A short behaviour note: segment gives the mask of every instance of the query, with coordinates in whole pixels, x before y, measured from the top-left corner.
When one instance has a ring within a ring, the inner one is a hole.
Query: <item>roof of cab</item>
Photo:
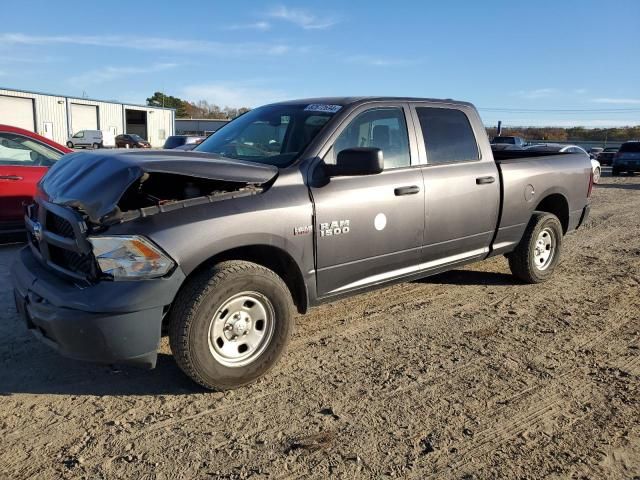
[[[286,105],[317,104],[340,105],[342,106],[354,105],[377,101],[410,102],[425,102],[444,103],[473,107],[472,103],[448,99],[442,99],[411,97],[376,96],[360,96],[358,97],[324,97],[297,99],[279,102],[275,102],[271,105]]]

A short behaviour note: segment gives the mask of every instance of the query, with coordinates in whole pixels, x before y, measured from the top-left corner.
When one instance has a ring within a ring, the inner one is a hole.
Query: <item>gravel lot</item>
[[[176,369],[165,338],[157,370],[149,371],[83,364],[61,358],[29,336],[13,307],[8,267],[19,246],[0,248],[0,478],[275,478],[325,478],[331,474],[343,478],[640,478],[640,177],[603,178],[594,194],[592,216],[585,228],[566,238],[563,259],[551,283],[536,286],[518,284],[508,273],[506,259],[499,258],[418,282],[406,283],[318,308],[297,320],[297,329],[287,356],[265,379],[249,387],[226,393],[208,393],[195,386]]]

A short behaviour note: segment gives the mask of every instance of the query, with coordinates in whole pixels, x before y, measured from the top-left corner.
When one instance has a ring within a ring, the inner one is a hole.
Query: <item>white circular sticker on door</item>
[[[375,228],[379,231],[383,230],[386,227],[387,219],[386,217],[382,212],[375,216],[374,223]]]

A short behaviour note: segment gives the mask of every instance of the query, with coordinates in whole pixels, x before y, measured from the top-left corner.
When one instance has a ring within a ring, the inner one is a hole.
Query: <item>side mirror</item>
[[[335,165],[326,165],[326,172],[330,177],[343,176],[357,176],[379,174],[384,170],[384,163],[382,150],[378,148],[363,147],[347,148],[339,152],[337,158]]]

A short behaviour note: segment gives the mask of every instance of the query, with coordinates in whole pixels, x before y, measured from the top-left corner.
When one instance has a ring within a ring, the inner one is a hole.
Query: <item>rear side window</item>
[[[630,152],[633,153],[640,153],[640,142],[627,142],[622,145],[619,150],[620,153]]]
[[[461,110],[443,108],[417,107],[416,111],[418,115],[425,144],[428,164],[441,164],[474,161],[479,160],[479,154],[475,136],[467,117]]]

